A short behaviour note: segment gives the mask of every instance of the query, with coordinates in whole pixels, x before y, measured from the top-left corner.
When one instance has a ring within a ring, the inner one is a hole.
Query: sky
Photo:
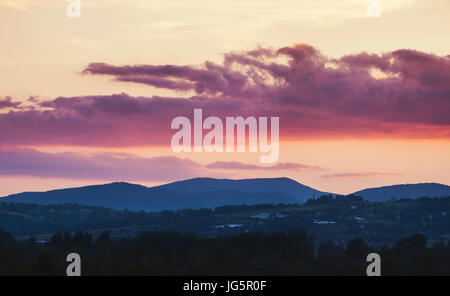
[[[368,0],[299,0],[227,1],[205,0],[81,0],[81,17],[69,18],[66,13],[69,2],[61,0],[0,0],[0,196],[23,191],[36,191],[117,181],[126,181],[150,186],[193,177],[244,178],[285,176],[322,191],[346,194],[365,188],[385,185],[426,182],[450,183],[450,0],[381,0],[381,17],[367,17]],[[263,116],[280,118],[280,152],[278,163],[261,165],[259,153],[174,153],[169,145],[174,131],[170,129],[171,120],[179,115],[192,118],[193,108],[202,108],[205,116]]]

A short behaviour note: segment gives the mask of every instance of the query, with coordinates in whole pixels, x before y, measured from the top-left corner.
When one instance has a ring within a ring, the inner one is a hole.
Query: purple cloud
[[[101,153],[87,154],[67,152],[61,153],[50,153],[42,152],[32,149],[0,149],[0,175],[9,176],[19,175],[24,176],[36,176],[46,178],[61,178],[85,180],[100,180],[139,181],[143,182],[154,181],[168,181],[191,178],[201,176],[230,177],[221,170],[233,169],[256,170],[266,169],[275,170],[290,170],[317,169],[321,167],[304,165],[295,163],[282,163],[266,167],[235,162],[215,162],[207,166],[188,159],[184,159],[172,156],[164,156],[147,158],[124,153]]]
[[[234,161],[216,161],[216,162],[206,165],[207,168],[217,169],[234,170],[319,170],[324,168],[318,166],[308,165],[297,163],[288,162],[282,163],[278,163],[274,165],[258,165],[248,164],[240,162]]]
[[[106,147],[127,146],[168,146],[173,132],[170,128],[170,121],[177,116],[186,116],[192,118],[193,108],[202,108],[205,116],[244,116],[280,116],[280,140],[295,140],[313,138],[384,137],[393,138],[450,138],[450,57],[404,49],[382,54],[360,53],[333,59],[323,55],[316,48],[303,44],[293,46],[276,49],[259,48],[255,50],[225,54],[223,63],[206,62],[201,66],[152,65],[116,66],[103,63],[92,63],[82,72],[87,75],[108,75],[119,81],[139,83],[177,91],[191,91],[194,95],[187,98],[175,97],[133,97],[123,93],[102,96],[62,97],[46,101],[29,100],[31,107],[0,114],[0,145],[68,145]],[[17,108],[19,104],[7,99],[0,102]],[[373,70],[381,71],[383,77],[373,76]]]
[[[19,108],[22,103],[20,102],[13,102],[11,97],[5,97],[4,99],[0,98],[0,109],[13,108]]]
[[[370,172],[360,172],[358,173],[341,173],[326,175],[322,175],[323,178],[366,178],[370,177],[389,176],[394,176],[399,174],[394,173],[390,173]]]
[[[0,175],[13,175],[34,176],[54,178],[109,180],[132,181],[165,181],[190,178],[195,177],[199,175],[206,174],[206,170],[202,165],[190,160],[169,156],[155,157],[151,158],[139,157],[128,154],[106,153],[99,153],[87,155],[78,153],[46,153],[30,149],[4,150],[0,150]]]
[[[132,81],[138,83],[144,77],[157,77],[175,81],[193,83],[191,89],[195,89],[198,94],[206,93],[220,95],[229,98],[238,98],[252,102],[253,109],[259,103],[278,111],[288,108],[299,117],[314,117],[320,120],[331,117],[335,120],[372,120],[372,126],[384,123],[439,125],[450,126],[450,117],[446,114],[450,107],[450,58],[446,56],[438,56],[413,50],[403,49],[379,55],[375,54],[363,53],[345,56],[339,59],[331,59],[321,54],[317,49],[305,44],[299,44],[292,47],[285,47],[277,50],[263,49],[245,52],[226,54],[222,66],[207,61],[201,69],[188,66],[154,66],[148,65],[126,66],[115,66],[97,63],[90,64],[83,73],[110,75],[121,81]],[[374,69],[381,71],[387,78],[380,79],[371,75]],[[277,63],[276,58],[282,56],[290,58],[288,64]],[[168,85],[166,88],[177,89]]]

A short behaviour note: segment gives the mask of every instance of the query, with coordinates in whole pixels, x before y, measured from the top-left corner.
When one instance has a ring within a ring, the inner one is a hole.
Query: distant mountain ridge
[[[113,209],[126,209],[138,211],[142,210],[147,211],[175,210],[185,208],[197,209],[202,208],[211,208],[219,206],[248,204],[248,205],[268,203],[302,204],[308,199],[322,195],[324,193],[287,178],[234,180],[205,178],[198,178],[176,182],[154,187],[147,187],[139,185],[121,182],[41,192],[28,192],[11,195],[0,199],[0,202],[29,203],[40,204],[54,204],[73,203],[92,206],[101,206]]]
[[[232,205],[276,204],[280,203],[289,204],[303,204],[309,199],[329,193],[319,191],[288,178],[268,178],[233,180],[227,179],[196,178],[153,187],[148,187],[122,182],[118,182],[107,184],[55,190],[44,192],[25,192],[0,198],[0,202],[29,203],[46,205],[70,203],[91,206],[99,206],[119,210],[127,209],[134,211],[150,211],[175,210],[189,208],[196,209]],[[358,195],[370,201],[385,201],[395,198],[417,198],[425,196],[434,197],[450,196],[450,186],[436,183],[423,183],[421,184],[411,184],[387,186],[376,188],[370,188],[355,192],[351,195]]]
[[[186,192],[195,194],[212,192],[213,191],[233,190],[254,193],[278,192],[283,193],[293,198],[302,204],[308,199],[329,193],[319,191],[288,178],[283,178],[266,178],[244,179],[237,180],[229,179],[199,178],[190,179],[171,183],[155,187],[153,188],[161,188],[180,193]]]
[[[359,191],[352,193],[352,195],[360,196],[367,200],[372,201],[386,201],[395,198],[399,199],[404,198],[411,198],[413,199],[423,197],[439,197],[450,196],[450,186],[442,184],[436,183],[420,183],[416,184],[403,184],[397,185],[385,186],[374,188],[370,188]]]

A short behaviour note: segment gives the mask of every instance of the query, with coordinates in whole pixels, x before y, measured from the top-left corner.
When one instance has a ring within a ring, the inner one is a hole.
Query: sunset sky
[[[369,18],[366,14],[368,0],[227,0],[81,0],[81,18],[69,18],[66,14],[67,0],[0,0],[0,196],[25,191],[34,191],[119,181],[153,185],[195,177],[242,178],[269,177],[288,177],[319,190],[337,193],[349,193],[368,187],[396,184],[427,182],[450,183],[450,0],[382,0],[381,18]],[[278,163],[266,165],[260,164],[260,153],[173,153],[169,143],[174,132],[170,128],[171,120],[178,115],[192,118],[193,108],[202,108],[205,116],[276,116],[280,118],[280,155]]]

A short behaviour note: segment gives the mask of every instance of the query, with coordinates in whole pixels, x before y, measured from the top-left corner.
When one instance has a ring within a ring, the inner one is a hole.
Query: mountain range
[[[126,209],[136,211],[150,211],[175,210],[185,208],[200,209],[227,205],[281,204],[304,204],[308,199],[317,198],[322,195],[330,193],[320,191],[304,185],[288,178],[268,178],[235,180],[206,178],[196,178],[172,183],[159,186],[151,187],[121,182],[107,184],[55,190],[43,192],[27,192],[15,194],[0,198],[0,202],[45,204],[60,204],[69,203],[93,206],[102,206],[108,208],[121,210]],[[450,186],[434,183],[426,183],[422,184],[407,184],[365,189],[351,194],[360,196],[371,201],[384,201],[393,198],[416,198],[424,196],[435,197],[450,196]]]
[[[394,198],[400,199],[405,198],[409,198],[413,199],[427,196],[430,197],[435,197],[450,196],[450,186],[445,185],[437,183],[422,183],[418,184],[406,184],[387,186],[382,187],[365,189],[360,191],[354,192],[352,195],[360,196],[367,200],[372,201],[385,201]]]

